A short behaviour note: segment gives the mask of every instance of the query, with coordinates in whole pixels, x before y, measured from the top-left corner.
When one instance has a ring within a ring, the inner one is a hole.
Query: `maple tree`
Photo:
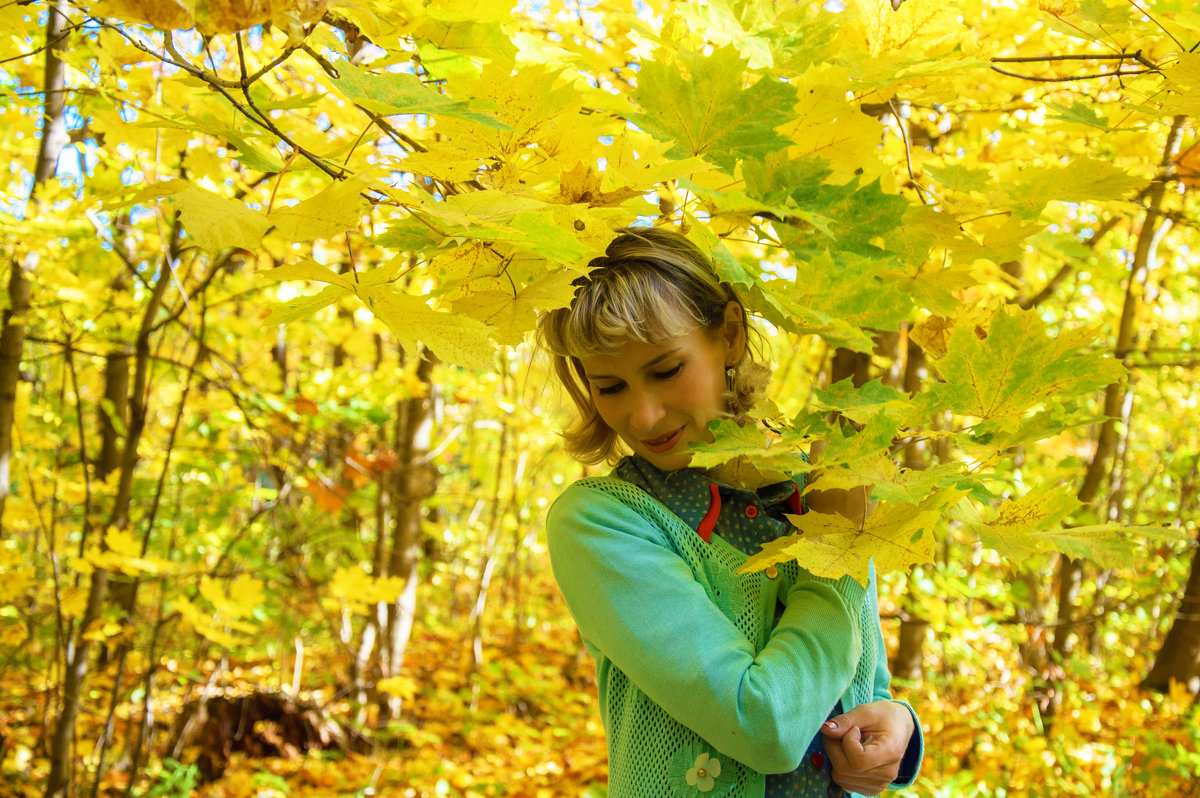
[[[0,350],[0,636],[6,665],[43,677],[45,795],[110,776],[115,738],[132,791],[155,752],[152,700],[173,671],[163,663],[265,654],[280,685],[296,684],[310,648],[339,663],[358,724],[398,725],[419,686],[404,668],[411,631],[448,601],[468,642],[463,683],[476,704],[489,673],[486,616],[497,602],[512,609],[511,651],[524,643],[543,596],[520,588],[535,555],[539,511],[576,469],[557,454],[549,401],[523,405],[516,387],[547,380],[524,344],[539,311],[568,303],[573,282],[623,225],[670,224],[700,244],[766,323],[779,360],[770,432],[717,422],[718,439],[695,454],[699,465],[745,455],[767,466],[811,471],[800,451],[823,445],[817,488],[869,486],[880,505],[862,527],[812,513],[753,560],[752,568],[795,557],[819,573],[864,575],[868,555],[909,590],[905,621],[937,622],[930,596],[981,590],[960,580],[986,563],[1013,577],[992,599],[1032,629],[1017,653],[1046,720],[1071,701],[1064,669],[1119,630],[1149,642],[1160,625],[1106,620],[1115,605],[1170,618],[1171,592],[1135,601],[1148,579],[1129,564],[1158,557],[1161,576],[1182,586],[1195,527],[1198,437],[1181,419],[1194,409],[1195,205],[1200,18],[1184,1],[983,2],[677,3],[617,9],[579,4],[269,0],[0,2],[3,148],[10,161],[0,232],[9,273]],[[76,721],[93,677],[109,684],[94,752],[85,754]],[[1200,680],[1187,638],[1158,687]],[[423,549],[459,564],[420,571]],[[442,591],[419,610],[422,579]]]

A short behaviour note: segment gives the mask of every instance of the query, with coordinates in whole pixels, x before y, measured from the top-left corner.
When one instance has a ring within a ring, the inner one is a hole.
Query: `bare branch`
[[[992,65],[991,70],[1004,75],[1026,80],[1038,82],[1066,82],[1114,77],[1126,77],[1158,72],[1158,68],[1126,71],[1117,71],[1065,77],[1045,77],[1025,75],[1005,70]]]

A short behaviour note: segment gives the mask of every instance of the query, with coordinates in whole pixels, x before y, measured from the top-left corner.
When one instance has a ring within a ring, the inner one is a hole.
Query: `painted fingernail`
[[[834,729],[838,728],[836,722],[830,720],[823,723],[827,728]]]

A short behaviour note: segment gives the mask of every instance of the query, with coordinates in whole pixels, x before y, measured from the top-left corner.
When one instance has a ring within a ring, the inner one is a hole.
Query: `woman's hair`
[[[539,343],[549,351],[555,371],[579,412],[579,418],[564,431],[565,447],[575,458],[587,463],[615,462],[621,454],[619,437],[601,418],[592,399],[580,357],[614,353],[629,339],[656,345],[702,328],[715,337],[725,324],[725,308],[731,300],[741,305],[744,331],[757,333],[748,323],[744,305],[729,284],[720,281],[711,258],[680,233],[653,227],[628,227],[608,245],[605,256],[591,260],[588,274],[574,281],[578,289],[570,306],[542,314],[538,324]],[[748,335],[743,354],[733,373],[727,395],[730,417],[741,423],[763,392],[770,372]]]

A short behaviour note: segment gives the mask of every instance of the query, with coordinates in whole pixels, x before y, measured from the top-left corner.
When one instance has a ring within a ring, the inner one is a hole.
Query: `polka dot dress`
[[[687,468],[669,472],[659,470],[641,457],[633,456],[624,459],[615,470],[616,476],[645,490],[691,527],[720,536],[746,554],[756,553],[761,545],[786,533],[789,527],[783,514],[802,512],[798,496],[804,485],[803,478],[764,486],[754,491],[716,482],[699,470]],[[838,798],[848,794],[830,780],[831,767],[824,749],[822,735],[816,734],[799,767],[791,773],[767,775],[766,798]],[[830,716],[839,714],[840,709],[835,706]]]

